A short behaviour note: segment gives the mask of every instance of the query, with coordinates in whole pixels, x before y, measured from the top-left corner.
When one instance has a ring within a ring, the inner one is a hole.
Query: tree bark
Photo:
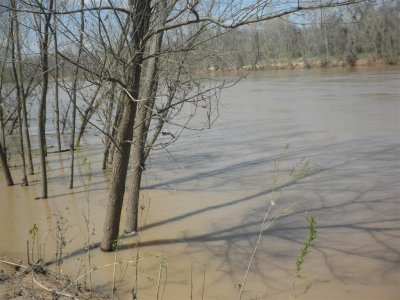
[[[102,251],[112,251],[113,243],[118,239],[119,233],[119,227],[127,174],[133,129],[137,105],[140,84],[141,68],[143,61],[143,53],[145,45],[141,42],[148,29],[148,23],[150,19],[151,5],[151,0],[132,0],[130,3],[130,9],[132,13],[130,17],[131,25],[131,35],[130,46],[133,56],[129,81],[129,96],[126,92],[123,97],[125,102],[122,118],[118,130],[118,137],[117,139],[118,147],[115,152],[112,175],[110,185],[109,197],[101,247]]]

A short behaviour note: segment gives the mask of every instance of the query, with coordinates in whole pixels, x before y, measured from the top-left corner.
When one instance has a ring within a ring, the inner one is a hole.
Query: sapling
[[[299,253],[296,260],[296,267],[295,274],[293,280],[291,293],[290,298],[292,299],[303,295],[308,292],[311,287],[312,283],[307,281],[306,277],[303,275],[302,271],[305,259],[309,254],[311,252],[311,248],[313,243],[316,238],[317,231],[316,228],[316,220],[315,216],[307,214],[306,219],[308,223],[308,235],[304,243],[304,244]],[[301,279],[306,280],[307,284],[303,290],[299,293],[294,293],[296,279]]]

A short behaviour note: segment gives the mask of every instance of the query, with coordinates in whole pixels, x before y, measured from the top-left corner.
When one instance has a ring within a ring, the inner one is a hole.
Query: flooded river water
[[[168,299],[235,299],[259,234],[262,221],[272,200],[277,203],[269,216],[273,218],[289,208],[293,213],[278,219],[264,233],[251,266],[242,299],[288,299],[291,293],[297,255],[307,234],[306,213],[316,216],[318,236],[311,254],[306,259],[303,270],[306,279],[295,280],[296,294],[312,281],[312,286],[303,299],[397,299],[400,292],[400,69],[394,68],[377,68],[275,71],[254,73],[233,87],[222,92],[218,119],[210,131],[188,131],[166,151],[160,150],[151,156],[143,182],[141,215],[142,231],[138,237],[123,237],[117,253],[103,253],[98,249],[106,207],[109,171],[101,171],[101,143],[80,148],[78,186],[73,192],[68,189],[68,154],[49,154],[49,200],[34,200],[39,190],[39,175],[32,175],[30,187],[6,187],[0,174],[0,253],[25,258],[27,241],[32,239],[28,231],[34,224],[38,225],[42,256],[55,271],[56,236],[62,231],[66,244],[63,250],[62,272],[76,278],[94,266],[98,269],[90,273],[93,287],[111,296],[113,276],[116,282],[116,299],[131,299],[131,290],[135,285],[138,299]],[[139,258],[138,267],[124,262]],[[20,176],[18,168],[12,168],[17,182]],[[95,246],[88,254],[84,247],[89,243]],[[115,269],[106,265],[121,261]],[[87,173],[93,174],[89,183]]]

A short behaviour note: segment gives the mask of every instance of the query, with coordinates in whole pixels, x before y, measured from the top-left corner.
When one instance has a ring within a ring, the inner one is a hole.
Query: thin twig
[[[78,300],[80,299],[75,297],[74,296],[63,292],[59,292],[55,290],[53,290],[43,285],[34,278],[33,277],[33,282],[40,287],[45,290],[49,292],[57,294],[58,296],[62,296]]]
[[[29,269],[29,267],[24,265],[19,264],[8,261],[2,260],[0,260],[1,263],[4,263],[9,265],[16,266],[27,269]]]
[[[201,299],[203,300],[204,298],[205,285],[206,271],[206,263],[204,266],[203,278],[202,293]]]

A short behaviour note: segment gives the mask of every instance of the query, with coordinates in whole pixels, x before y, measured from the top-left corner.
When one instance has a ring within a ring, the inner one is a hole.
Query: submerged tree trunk
[[[15,27],[16,33],[15,31],[17,37],[15,41],[16,43],[17,64],[16,64],[19,83],[19,87],[21,90],[21,102],[22,124],[22,131],[24,140],[26,147],[26,151],[28,163],[29,172],[30,176],[34,174],[34,171],[32,155],[31,144],[29,130],[26,101],[29,91],[24,95],[24,81],[22,67],[22,63],[21,48],[19,40],[19,28],[17,16],[16,17],[16,23]],[[29,86],[28,89],[29,90]]]
[[[160,53],[163,34],[161,33],[154,36],[150,42],[148,54],[151,58],[147,61],[146,70],[146,75],[143,80],[141,95],[141,100],[138,114],[135,120],[133,139],[133,146],[131,152],[131,169],[130,186],[128,198],[126,219],[125,228],[125,232],[138,232],[138,212],[140,188],[142,173],[144,170],[144,148],[146,140],[145,130],[147,132],[146,123],[146,118],[151,107],[150,107],[156,95],[153,92],[153,88],[157,81],[158,75],[157,76],[159,56],[158,53]]]
[[[6,157],[5,150],[3,147],[1,141],[0,143],[0,164],[3,170],[4,178],[5,176],[6,184],[9,186],[14,185],[14,183],[8,166]]]
[[[7,58],[8,53],[10,44],[12,31],[11,30],[11,25],[9,29],[8,36],[6,46],[4,53],[3,61],[1,62],[0,79],[0,143],[3,145],[2,150],[4,157],[4,158],[7,163],[6,146],[6,141],[5,126],[4,121],[3,102],[3,98],[2,94],[3,88],[4,75],[5,75],[4,71],[5,67],[5,62]]]
[[[11,50],[12,66],[13,74],[15,82],[17,99],[17,116],[19,127],[19,136],[20,148],[22,163],[22,170],[23,176],[22,181],[22,185],[26,186],[28,185],[28,181],[26,168],[26,164],[24,144],[23,136],[21,112],[23,92],[20,85],[20,79],[18,75],[17,64],[16,50],[18,37],[16,28],[18,23],[16,9],[16,4],[15,0],[11,0],[11,5],[12,9],[10,10],[12,14],[11,17]]]
[[[59,98],[59,65],[58,50],[57,29],[57,18],[54,14],[54,29],[53,34],[54,40],[54,44],[55,66],[55,101],[56,127],[57,152],[61,152],[62,148],[61,144],[60,123],[60,119]],[[55,3],[55,5],[55,11],[57,8]]]
[[[51,17],[50,13],[44,15],[45,20],[43,36],[41,36],[41,56],[42,70],[43,80],[42,85],[41,96],[39,106],[38,120],[39,134],[39,151],[41,171],[41,179],[42,183],[41,196],[43,198],[48,198],[47,177],[46,157],[46,153],[45,128],[45,123],[46,121],[45,112],[48,87],[49,69],[48,55],[49,39],[49,33]],[[53,9],[53,0],[50,0],[48,6],[50,11]]]
[[[135,124],[140,123],[135,126],[133,137],[133,145],[131,153],[131,169],[130,184],[127,207],[126,222],[124,231],[128,233],[131,232],[138,232],[138,209],[140,186],[141,179],[142,173],[144,169],[143,152],[143,143],[144,123],[147,111],[145,106],[148,102],[147,100],[141,104],[138,114],[135,120]]]
[[[109,197],[101,247],[102,251],[112,251],[114,242],[118,239],[119,233],[119,227],[127,174],[133,129],[139,92],[141,69],[143,61],[143,53],[145,45],[142,44],[142,40],[147,31],[150,17],[150,0],[131,0],[130,9],[132,13],[130,17],[131,26],[131,36],[130,47],[133,52],[132,57],[130,77],[128,82],[129,90],[129,94],[125,93],[123,98],[124,108],[120,123],[118,129],[118,134],[117,141],[118,147],[115,152],[112,175],[110,185]]]
[[[15,70],[14,71],[14,76],[17,92],[19,94],[19,98],[21,114],[21,121],[20,126],[22,126],[21,130],[24,142],[26,146],[25,151],[26,156],[27,156],[29,171],[30,175],[34,174],[34,171],[30,137],[29,130],[27,112],[26,101],[29,94],[29,87],[32,82],[32,80],[29,84],[26,93],[24,93],[24,79],[22,67],[22,60],[20,39],[19,24],[18,17],[16,11],[13,11],[12,16],[13,19],[12,26],[13,35],[12,40],[13,43],[12,48],[13,51],[12,56],[14,57],[13,61]],[[13,8],[17,8],[14,0],[11,4]]]
[[[75,156],[74,152],[75,142],[76,117],[77,106],[77,85],[79,70],[78,64],[79,64],[82,52],[83,44],[84,22],[84,0],[81,0],[81,7],[82,13],[81,11],[80,30],[79,47],[77,59],[77,65],[75,69],[73,82],[72,89],[72,113],[71,138],[70,136],[70,174],[69,189],[73,188],[74,184],[74,170]]]

